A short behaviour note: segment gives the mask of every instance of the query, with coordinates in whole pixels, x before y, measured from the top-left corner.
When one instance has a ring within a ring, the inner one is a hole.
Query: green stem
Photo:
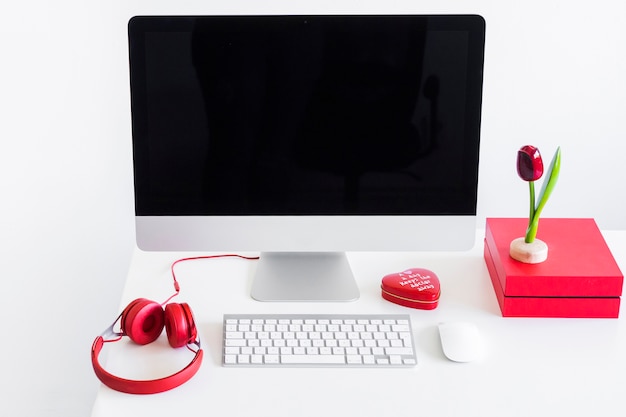
[[[531,218],[525,237],[525,242],[527,243],[531,243],[535,240],[537,233],[538,227],[539,217],[538,215],[532,218]]]
[[[525,243],[532,243],[536,237],[538,225],[538,216],[536,216],[535,199],[535,192],[534,181],[529,181],[530,199],[530,210],[528,226],[525,236]]]
[[[529,220],[528,227],[530,227],[535,211],[535,190],[534,181],[529,181],[530,201],[530,205]]]

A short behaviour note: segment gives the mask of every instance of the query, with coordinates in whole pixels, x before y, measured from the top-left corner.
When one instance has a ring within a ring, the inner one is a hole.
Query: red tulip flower
[[[548,172],[548,176],[544,181],[538,204],[535,204],[535,193],[534,182],[543,176],[543,163],[541,155],[537,147],[529,145],[525,145],[518,151],[517,166],[518,175],[525,181],[529,182],[530,198],[530,208],[529,223],[525,238],[525,243],[533,243],[537,232],[539,216],[549,197],[557,181],[560,170],[560,158],[561,154],[560,147],[556,151],[549,168]]]
[[[537,181],[543,174],[543,163],[541,155],[538,148],[530,145],[525,145],[518,151],[517,170],[518,174],[524,181]]]

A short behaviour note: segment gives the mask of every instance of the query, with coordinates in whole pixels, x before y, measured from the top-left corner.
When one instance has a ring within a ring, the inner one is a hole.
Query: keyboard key
[[[409,347],[405,348],[397,347],[387,347],[389,348],[385,348],[385,354],[390,355],[408,355],[412,354],[413,350]]]
[[[242,339],[225,339],[224,344],[224,346],[228,347],[232,347],[236,346],[240,347],[242,346],[246,346],[246,341]]]
[[[285,355],[281,357],[281,363],[286,364],[345,364],[345,356],[325,355]]]

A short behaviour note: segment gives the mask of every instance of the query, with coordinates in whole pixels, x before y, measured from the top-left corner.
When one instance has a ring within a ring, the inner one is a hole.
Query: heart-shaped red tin
[[[381,286],[383,298],[394,303],[408,307],[420,309],[431,310],[437,308],[440,295],[440,282],[436,274],[428,269],[420,268],[412,268],[401,272],[389,274],[383,277]]]

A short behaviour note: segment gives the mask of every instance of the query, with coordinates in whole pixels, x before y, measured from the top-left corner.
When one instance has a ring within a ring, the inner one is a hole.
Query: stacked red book
[[[527,264],[512,259],[508,253],[511,240],[524,236],[528,220],[520,218],[487,218],[484,256],[503,317],[554,317],[615,318],[619,317],[620,297],[622,292],[623,276],[594,220],[590,219],[560,219],[552,218],[540,219],[537,237],[548,244],[548,260],[538,264]]]

